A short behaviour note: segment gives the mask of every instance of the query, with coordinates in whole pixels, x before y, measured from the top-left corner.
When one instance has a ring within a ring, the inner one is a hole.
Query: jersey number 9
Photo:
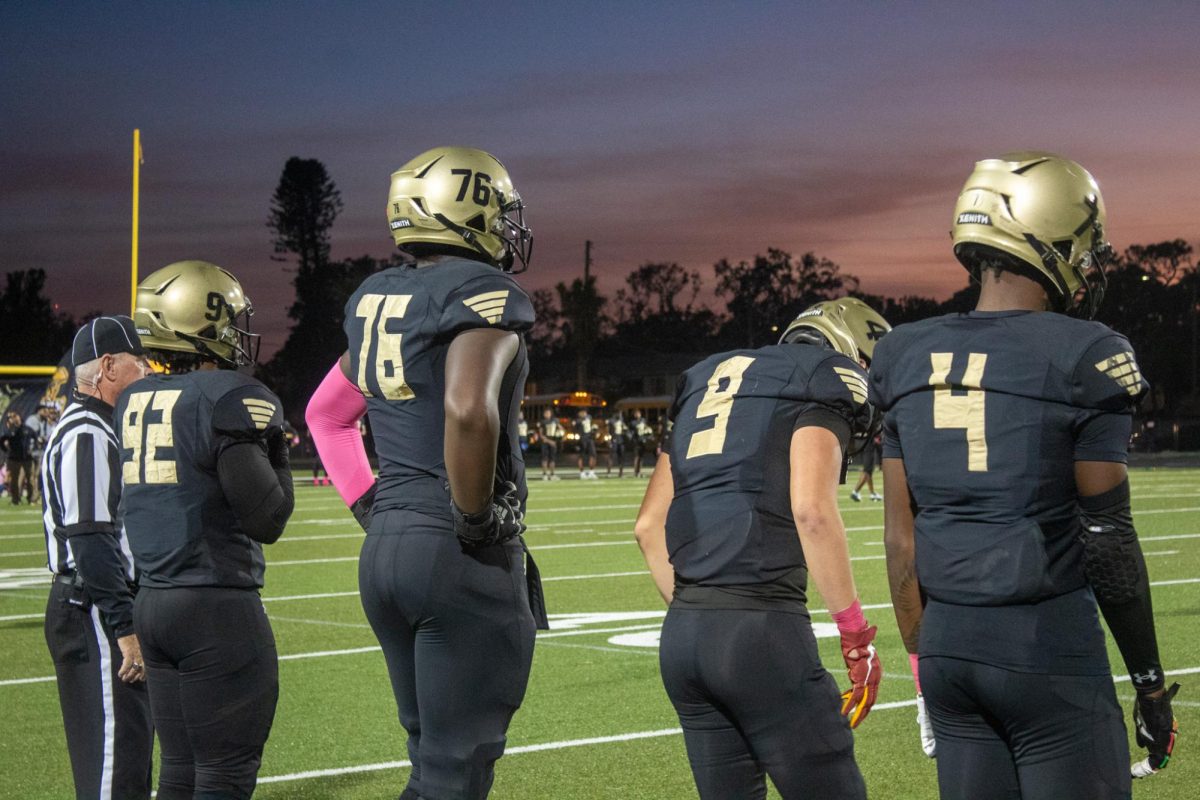
[[[713,428],[695,433],[690,437],[686,458],[690,459],[699,456],[720,454],[724,448],[728,424],[735,396],[741,385],[744,373],[755,359],[747,356],[734,356],[719,363],[709,379],[707,389],[696,411],[696,418],[715,417]]]

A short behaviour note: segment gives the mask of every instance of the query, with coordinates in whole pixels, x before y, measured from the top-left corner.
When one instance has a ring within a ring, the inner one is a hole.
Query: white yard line
[[[605,573],[542,577],[543,584],[545,582],[577,580],[618,577],[639,576],[649,576],[648,570],[636,570],[638,571],[615,572]]]

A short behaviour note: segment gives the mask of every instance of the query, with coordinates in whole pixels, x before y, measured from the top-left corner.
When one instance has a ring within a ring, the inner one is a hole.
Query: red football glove
[[[852,687],[842,695],[842,715],[847,717],[851,728],[856,728],[867,716],[877,697],[882,671],[879,657],[872,643],[877,631],[876,625],[857,632],[841,632],[841,646],[843,657],[847,666]]]

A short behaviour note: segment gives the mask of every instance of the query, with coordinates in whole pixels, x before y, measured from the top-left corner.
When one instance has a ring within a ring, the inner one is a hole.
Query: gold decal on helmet
[[[496,324],[501,318],[505,308],[509,290],[502,290],[480,294],[465,300],[464,304],[482,317],[490,324]]]
[[[1138,395],[1141,388],[1142,376],[1132,352],[1126,351],[1098,362],[1094,365],[1096,369],[1115,381],[1132,396]]]
[[[972,212],[963,212],[958,215],[957,220],[957,224],[969,224],[992,225],[991,217],[986,213]]]

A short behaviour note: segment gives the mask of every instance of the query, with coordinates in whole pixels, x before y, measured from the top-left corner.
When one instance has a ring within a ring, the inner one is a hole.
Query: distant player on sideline
[[[881,442],[879,436],[874,436],[871,441],[867,442],[862,452],[862,461],[860,477],[854,489],[850,495],[850,499],[855,502],[861,502],[861,496],[860,492],[864,485],[868,487],[869,494],[871,501],[881,501],[883,496],[876,492],[873,479],[873,475],[881,457]]]
[[[528,367],[523,335],[535,322],[530,299],[508,272],[527,263],[533,237],[523,221],[523,205],[504,166],[487,152],[447,146],[422,153],[393,174],[386,212],[396,245],[413,261],[369,276],[349,299],[345,316],[349,350],[331,370],[309,403],[307,419],[334,485],[367,532],[358,568],[363,609],[382,647],[413,767],[401,800],[477,800],[488,796],[511,718],[521,704],[530,675],[536,628],[547,625],[536,568],[521,539],[527,489],[517,425]],[[368,412],[381,467],[375,482],[356,423]]]
[[[1131,791],[1128,745],[1096,609],[1099,602],[1137,691],[1134,714],[1137,740],[1150,754],[1137,768],[1143,775],[1166,766],[1176,739],[1171,700],[1178,686],[1167,689],[1158,651],[1147,572],[1131,516],[1126,463],[1132,411],[1147,389],[1127,339],[1091,319],[1105,288],[1105,208],[1096,182],[1079,164],[1045,152],[1020,152],[978,162],[958,198],[953,224],[954,254],[982,286],[976,310],[903,325],[882,339],[870,373],[872,401],[884,411],[885,541],[894,609],[905,646],[919,657],[919,684],[935,737],[942,800],[1128,800]]]
[[[595,469],[597,459],[595,437],[596,427],[590,415],[586,409],[580,409],[577,413],[577,417],[573,424],[579,450],[578,462],[580,479],[598,479]]]
[[[625,446],[627,438],[628,427],[620,411],[615,411],[608,421],[609,445],[607,460],[606,477],[610,476],[614,461],[618,468],[618,478],[623,477],[624,464],[623,462]]]
[[[543,411],[543,417],[539,424],[539,432],[542,475],[542,480],[559,480],[555,474],[558,449],[563,437],[562,426],[552,410],[548,408]]]
[[[641,477],[643,464],[646,457],[654,453],[656,445],[654,430],[644,418],[640,409],[635,409],[632,414],[631,422],[629,426],[632,439],[633,455],[633,471],[634,477]]]
[[[785,800],[863,800],[867,792],[854,758],[853,728],[865,719],[875,699],[882,672],[873,644],[876,628],[867,624],[857,594],[837,498],[851,438],[871,432],[865,373],[859,362],[869,361],[877,333],[888,331],[885,320],[860,301],[850,298],[817,304],[790,323],[778,345],[716,354],[688,370],[681,379],[669,414],[675,425],[653,472],[636,524],[636,536],[656,585],[669,607],[662,631],[660,663],[664,684],[682,724],[689,759],[701,800],[764,799],[766,774]],[[820,663],[807,609],[807,577],[810,569],[841,633],[841,647],[852,685],[840,702],[836,683]]]

